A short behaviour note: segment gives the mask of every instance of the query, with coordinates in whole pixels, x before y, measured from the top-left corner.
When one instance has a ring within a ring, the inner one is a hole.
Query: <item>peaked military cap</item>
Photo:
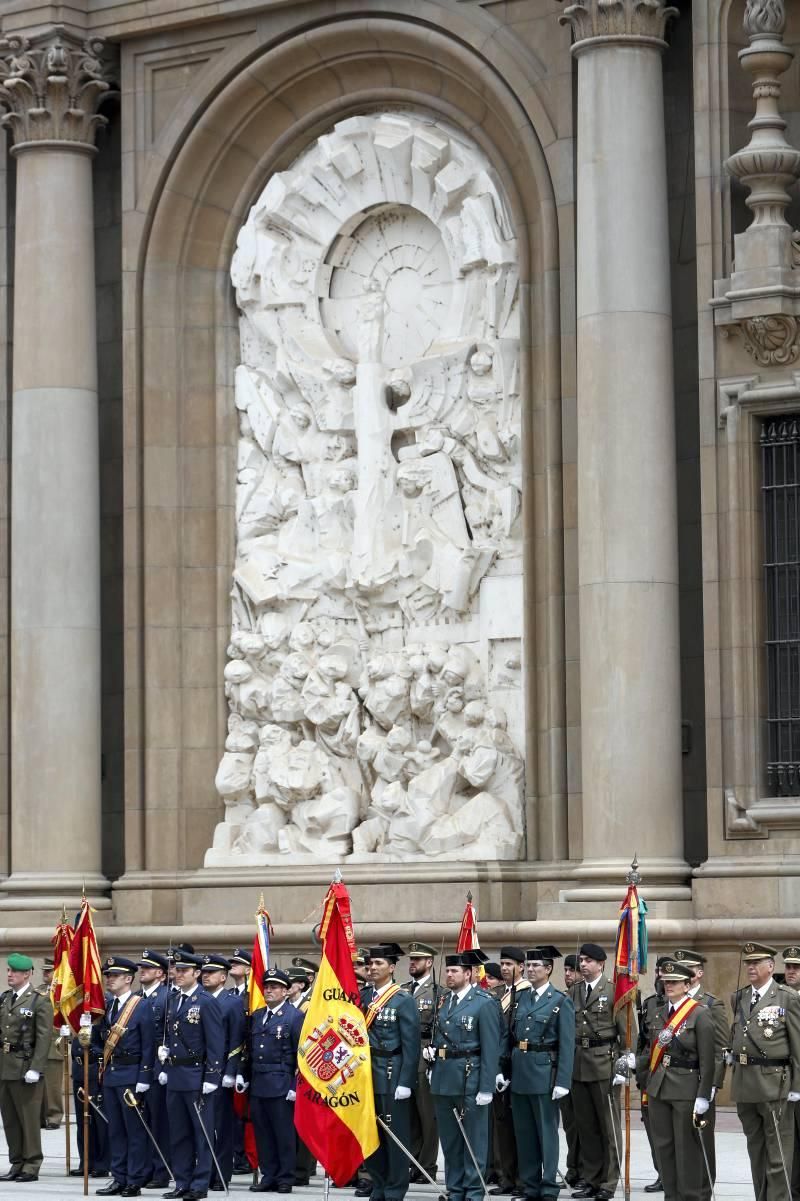
[[[777,950],[767,945],[753,942],[747,942],[742,949],[742,960],[745,962],[755,962],[767,958],[775,958],[777,955]]]
[[[420,942],[413,942],[408,946],[407,954],[409,958],[432,958],[436,956],[436,952],[432,947]]]
[[[262,983],[265,986],[270,983],[283,985],[288,988],[290,981],[288,974],[280,968],[275,967],[266,969],[263,976]]]
[[[670,958],[665,960],[661,968],[661,979],[667,981],[691,981],[692,973],[690,966],[686,964],[678,962],[674,958]]]
[[[167,949],[166,954],[169,962],[174,964],[178,962],[179,956],[186,954],[194,955],[194,946],[189,943],[181,943],[176,945],[170,945]]]
[[[500,960],[509,959],[519,963],[525,962],[525,953],[524,949],[512,946],[500,947]]]
[[[307,984],[307,976],[306,972],[295,968],[291,968],[286,973],[290,983],[300,983]]]
[[[104,975],[120,973],[129,974],[135,974],[137,970],[137,966],[136,962],[130,959],[117,956],[109,956],[103,965],[102,972]]]
[[[382,959],[396,963],[403,955],[402,947],[395,943],[386,943],[369,948],[369,959]],[[294,964],[299,961],[293,960]]]
[[[579,957],[575,954],[569,954],[564,957],[564,966],[574,971],[577,971],[579,967]]]
[[[159,952],[148,949],[144,949],[136,967],[154,967],[166,971],[169,963],[167,956]]]
[[[673,958],[678,962],[687,964],[691,966],[701,966],[707,962],[706,958],[699,952],[687,949],[677,949],[674,953]]]
[[[782,957],[785,964],[800,964],[800,946],[793,946],[785,948],[782,952]]]
[[[32,971],[34,966],[32,958],[24,954],[14,952],[9,955],[7,959],[8,966],[11,970],[18,971]]]
[[[672,962],[675,957],[668,955],[661,955],[656,958],[655,964],[656,968],[661,969],[665,963]]]
[[[492,961],[487,961],[484,965],[484,969],[487,976],[491,976],[500,979],[501,977],[501,971],[499,963]]]
[[[230,957],[230,962],[242,964],[248,967],[250,967],[252,963],[252,956],[251,952],[245,949],[237,947],[235,948]]]
[[[228,972],[230,968],[230,961],[219,953],[207,953],[202,958],[202,971],[221,971]]]
[[[353,961],[354,965],[361,966],[365,965],[367,963],[369,956],[368,950],[365,948],[357,948],[357,953]],[[289,972],[290,979],[294,973]]]
[[[537,961],[548,962],[552,963],[556,959],[562,958],[561,952],[554,945],[544,945],[532,948],[525,950],[525,958],[527,962]]]
[[[50,970],[54,970],[55,966],[54,959],[51,957],[45,957],[42,966],[44,971]]]
[[[202,966],[202,957],[179,947],[173,949],[171,961],[174,963],[175,967],[187,967],[200,969]]]
[[[607,954],[605,950],[597,944],[590,942],[586,942],[580,948],[580,955],[601,962],[605,962],[607,958]]]
[[[317,973],[319,970],[319,963],[297,956],[292,959],[292,965],[296,967],[306,969],[307,973]],[[399,954],[402,955],[402,950]]]

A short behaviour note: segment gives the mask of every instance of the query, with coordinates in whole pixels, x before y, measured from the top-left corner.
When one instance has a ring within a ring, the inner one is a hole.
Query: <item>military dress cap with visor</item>
[[[144,968],[158,968],[166,972],[170,962],[165,954],[146,948],[142,953],[137,963],[137,967]]]
[[[782,956],[784,964],[800,964],[800,946],[792,946],[785,948],[782,952]]]
[[[101,971],[105,975],[121,973],[134,975],[138,969],[137,963],[130,959],[117,956],[109,956],[103,965]]]
[[[436,952],[432,947],[420,942],[413,942],[408,946],[407,954],[410,959],[417,958],[435,958]]]
[[[171,960],[175,967],[185,967],[201,969],[203,965],[201,956],[195,954],[180,948],[174,948]]]
[[[282,985],[288,989],[290,981],[289,975],[283,970],[279,968],[268,968],[264,973],[262,980],[262,986],[272,983]]]
[[[230,957],[231,963],[237,963],[250,967],[252,963],[252,956],[251,952],[243,948],[235,948]]]
[[[676,961],[674,958],[666,958],[661,966],[661,979],[665,981],[686,982],[690,982],[693,974],[690,966]]]
[[[403,956],[403,949],[396,943],[386,943],[370,947],[368,952],[370,959],[381,959],[395,963]],[[297,963],[297,959],[292,962]]]
[[[756,962],[768,958],[776,959],[778,953],[776,949],[767,945],[754,942],[747,942],[742,948],[742,958],[743,962]]]
[[[355,966],[363,966],[367,963],[369,956],[368,950],[365,948],[357,948],[357,953],[353,961]],[[291,971],[289,973],[291,979],[295,979],[295,973]]]
[[[525,952],[522,948],[511,946],[500,947],[500,960],[507,959],[520,963],[524,962],[525,958]]]
[[[206,953],[202,958],[202,972],[218,971],[222,971],[227,973],[230,969],[230,961],[219,953]]]
[[[34,966],[33,959],[25,954],[15,952],[8,955],[7,962],[9,969],[16,971],[32,971]]]
[[[319,970],[320,963],[298,956],[292,958],[292,965],[296,967],[305,969],[307,973],[317,973]]]
[[[580,956],[592,959],[599,962],[605,962],[607,955],[606,951],[599,945],[591,942],[586,942],[580,946]]]
[[[54,961],[52,957],[45,957],[42,964],[43,970],[54,970],[55,966]]]
[[[554,960],[562,958],[562,955],[558,948],[552,945],[543,945],[536,947],[530,948],[525,951],[525,960],[528,962],[535,962],[539,961],[552,964]]]
[[[681,948],[674,951],[672,958],[678,962],[684,963],[693,966],[702,966],[707,962],[706,957],[699,952],[689,949]]]
[[[299,969],[293,968],[289,968],[286,973],[290,983],[298,983],[307,984],[307,974]]]

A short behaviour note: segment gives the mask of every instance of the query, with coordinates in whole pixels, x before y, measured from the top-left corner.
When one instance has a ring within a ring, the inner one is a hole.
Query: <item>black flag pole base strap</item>
[[[436,1182],[417,1160],[390,1128],[386,1121],[379,1115],[376,1115],[376,1120],[379,1125],[395,1143],[419,1172],[424,1176],[427,1181],[435,1187],[439,1187]],[[437,1201],[447,1201],[445,1194],[440,1193]]]

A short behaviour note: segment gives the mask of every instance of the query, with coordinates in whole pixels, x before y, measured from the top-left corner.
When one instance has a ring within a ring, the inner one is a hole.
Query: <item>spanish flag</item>
[[[270,966],[270,937],[273,932],[269,915],[264,906],[264,899],[262,894],[255,917],[256,923],[256,934],[254,942],[248,984],[248,1013],[252,1014],[266,1005],[262,984],[264,974]]]
[[[53,955],[54,969],[50,994],[50,998],[54,1013],[54,1026],[59,1029],[68,1022],[68,1017],[62,1013],[61,1002],[65,981],[71,983],[72,978],[69,969],[69,956],[74,934],[73,929],[67,920],[66,909],[62,914],[62,921],[57,927],[52,941],[54,949]]]
[[[467,901],[462,919],[456,948],[457,952],[480,949],[477,925],[477,917],[475,908],[472,902],[472,892],[467,892]],[[479,987],[488,988],[488,983],[483,964],[479,964],[474,975],[474,980]]]
[[[99,955],[89,902],[84,896],[74,932],[66,966],[63,970],[59,1000],[59,1008],[65,1022],[69,1023],[77,1035],[83,1014],[102,1015],[106,1010]]]
[[[342,1187],[352,1178],[360,1164],[378,1148],[379,1140],[375,1113],[369,1041],[364,1015],[360,1008],[358,987],[353,967],[356,950],[348,894],[345,885],[336,881],[329,887],[319,932],[323,945],[322,958],[301,1033],[298,1059],[299,1077],[296,1091],[295,1126],[300,1137],[338,1187]]]

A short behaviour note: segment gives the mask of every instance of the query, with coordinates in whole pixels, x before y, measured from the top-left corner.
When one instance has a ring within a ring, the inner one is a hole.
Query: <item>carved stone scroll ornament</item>
[[[786,366],[796,362],[800,353],[800,327],[796,318],[792,316],[779,314],[745,320],[741,324],[745,349],[758,364],[765,367],[772,366]]]
[[[516,858],[523,846],[522,675],[519,646],[522,606],[518,270],[512,223],[491,166],[473,143],[437,121],[395,112],[350,118],[313,143],[292,168],[272,177],[240,233],[231,271],[241,315],[241,361],[234,380],[239,423],[233,625],[224,685],[231,712],[229,734],[215,784],[226,808],[206,864],[266,863],[271,857]],[[490,627],[517,669],[497,673]]]
[[[61,142],[92,151],[97,129],[106,124],[106,118],[95,111],[109,91],[107,65],[102,58],[105,44],[102,39],[76,40],[60,26],[40,37],[9,36],[0,41],[0,103],[8,110],[0,120],[12,131],[15,148],[32,143]]]
[[[665,44],[666,26],[670,19],[678,16],[678,10],[665,4],[663,0],[580,0],[569,5],[560,19],[562,24],[569,23],[572,27],[575,47],[580,48],[582,44],[596,39],[609,40],[634,40]]]

